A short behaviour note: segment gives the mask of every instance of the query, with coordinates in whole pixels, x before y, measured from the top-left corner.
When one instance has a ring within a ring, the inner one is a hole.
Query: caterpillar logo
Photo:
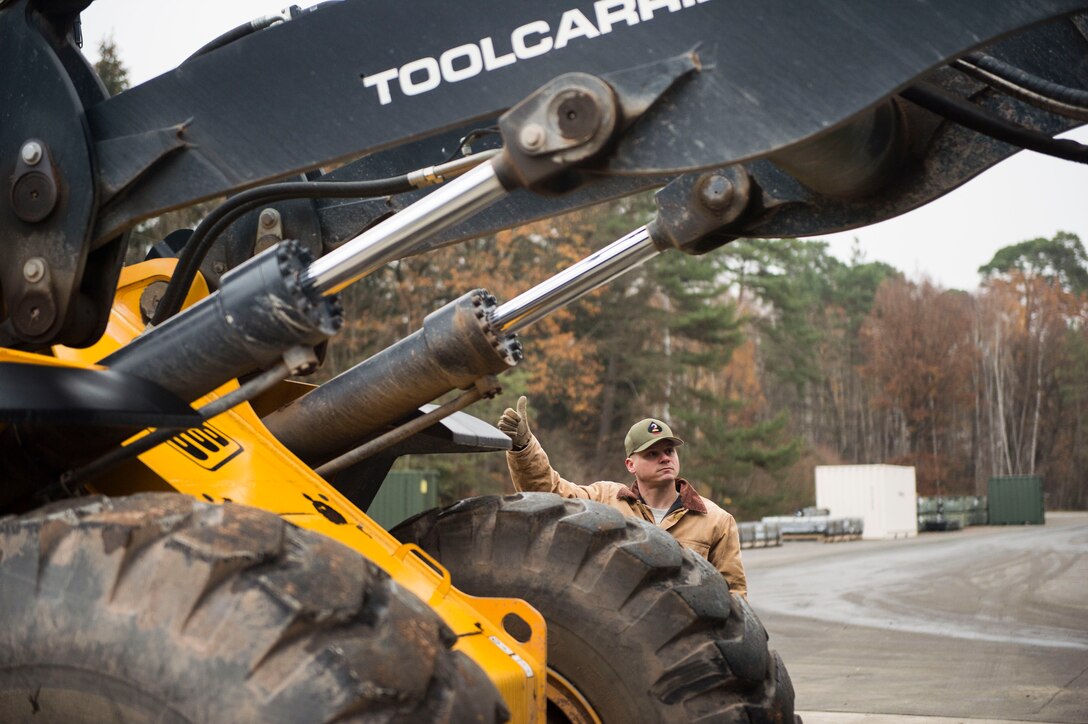
[[[243,451],[242,445],[208,423],[204,423],[199,427],[191,428],[169,439],[169,445],[200,466],[214,472]]]

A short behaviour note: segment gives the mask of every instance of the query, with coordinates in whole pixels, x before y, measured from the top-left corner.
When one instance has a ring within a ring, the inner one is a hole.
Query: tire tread
[[[410,518],[392,531],[400,540],[418,544],[450,569],[455,585],[474,595],[511,595],[524,598],[543,612],[551,627],[557,616],[570,618],[587,611],[601,611],[602,620],[587,624],[582,640],[597,640],[614,647],[611,658],[623,658],[625,669],[648,677],[631,684],[630,696],[651,695],[654,719],[731,722],[793,722],[793,690],[779,656],[767,648],[767,632],[744,599],[729,594],[723,578],[705,559],[680,547],[666,532],[599,503],[538,492],[476,498]],[[553,650],[549,639],[549,662],[562,662],[563,651]]]
[[[0,628],[19,633],[0,638],[0,658],[31,671],[38,663],[61,660],[147,687],[191,720],[278,721],[355,721],[373,717],[385,721],[502,721],[509,715],[496,689],[474,662],[450,649],[457,638],[432,611],[359,554],[325,537],[296,528],[271,513],[236,505],[216,506],[175,494],[143,494],[121,499],[85,498],[0,522]],[[0,720],[21,720],[22,712],[0,712]],[[35,570],[34,586],[13,585]],[[85,659],[73,663],[73,651]]]

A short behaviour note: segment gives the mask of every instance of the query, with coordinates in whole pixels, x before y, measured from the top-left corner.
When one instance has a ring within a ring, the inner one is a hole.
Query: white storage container
[[[881,539],[917,536],[917,502],[915,470],[912,466],[872,465],[817,466],[815,470],[816,506],[829,509],[833,517],[856,517],[864,520],[863,539]]]

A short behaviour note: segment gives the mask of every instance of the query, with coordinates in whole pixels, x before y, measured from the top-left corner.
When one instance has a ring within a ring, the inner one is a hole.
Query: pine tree
[[[95,70],[102,81],[108,94],[112,97],[128,89],[129,85],[128,71],[121,60],[116,42],[112,35],[103,39],[98,46],[99,59],[94,65]]]

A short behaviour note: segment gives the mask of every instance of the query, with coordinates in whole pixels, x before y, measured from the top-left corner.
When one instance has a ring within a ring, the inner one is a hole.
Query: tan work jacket
[[[704,557],[723,574],[731,592],[747,596],[746,578],[741,558],[738,528],[732,515],[701,495],[685,479],[678,479],[679,500],[658,526],[669,532],[680,544]],[[507,452],[507,460],[514,486],[520,491],[551,492],[570,498],[583,498],[603,503],[628,515],[655,523],[652,511],[642,500],[636,483],[631,486],[602,480],[589,485],[578,485],[564,479],[551,467],[547,454],[532,435],[524,450]]]

